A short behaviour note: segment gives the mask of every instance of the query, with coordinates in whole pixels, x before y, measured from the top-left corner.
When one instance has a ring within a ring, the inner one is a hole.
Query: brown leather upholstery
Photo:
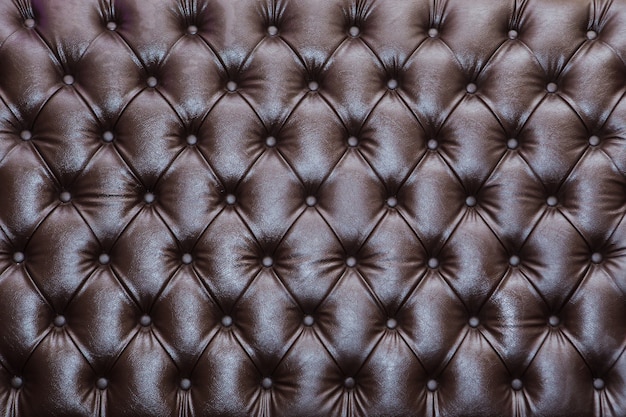
[[[0,0],[0,416],[626,416],[626,82],[626,2],[622,0],[115,0]]]

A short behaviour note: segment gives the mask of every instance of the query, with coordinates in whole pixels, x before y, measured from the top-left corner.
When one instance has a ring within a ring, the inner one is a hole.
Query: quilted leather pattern
[[[377,0],[0,0],[0,415],[5,416],[626,416],[626,83],[626,2],[619,0]]]

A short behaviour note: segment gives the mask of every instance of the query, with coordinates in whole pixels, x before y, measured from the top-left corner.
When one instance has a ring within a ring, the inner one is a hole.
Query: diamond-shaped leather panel
[[[626,416],[626,2],[621,0],[0,0],[0,416],[57,416]]]

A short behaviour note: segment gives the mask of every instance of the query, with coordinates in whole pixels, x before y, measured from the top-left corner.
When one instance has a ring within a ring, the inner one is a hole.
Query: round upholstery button
[[[547,205],[551,207],[553,207],[557,205],[558,203],[558,199],[554,196],[549,196],[546,201]]]
[[[66,320],[64,316],[62,315],[58,315],[54,318],[53,322],[56,327],[62,327],[66,324]]]
[[[352,377],[348,377],[344,380],[344,384],[345,388],[350,389],[354,388],[356,384],[356,382],[354,378]]]
[[[598,264],[602,262],[603,258],[602,254],[598,252],[594,252],[591,256],[591,261],[596,264]]]
[[[480,320],[476,317],[474,316],[469,319],[468,323],[470,327],[475,328],[479,326],[480,322]]]
[[[432,150],[436,150],[438,147],[438,141],[435,139],[430,139],[427,144],[428,149]]]
[[[12,388],[17,389],[21,388],[23,385],[23,380],[22,378],[18,376],[14,376],[11,380],[11,384]]]
[[[68,191],[64,191],[60,193],[59,198],[61,202],[66,203],[70,201],[71,199],[71,195]]]
[[[317,204],[317,200],[315,196],[307,196],[305,202],[307,206],[312,207],[316,205]]]
[[[600,378],[594,378],[593,383],[594,388],[597,390],[602,390],[605,386],[605,382]]]
[[[113,141],[114,139],[114,134],[110,131],[104,131],[102,135],[102,140],[105,142],[109,143]]]
[[[551,326],[555,327],[559,325],[560,324],[560,320],[557,316],[553,315],[551,316],[550,316],[548,321]]]
[[[432,38],[433,38],[437,37],[439,33],[437,29],[435,28],[430,28],[428,31],[428,36]]]
[[[100,264],[105,265],[109,263],[110,261],[110,257],[108,254],[104,253],[102,253],[101,255],[100,253],[98,260]]]
[[[228,81],[226,85],[226,89],[230,92],[235,92],[237,88],[237,83],[231,80],[232,81]]]
[[[193,260],[193,258],[191,254],[189,253],[184,253],[181,258],[181,259],[184,264],[191,264]]]
[[[512,150],[517,149],[519,145],[518,140],[514,138],[510,138],[507,142],[507,148]]]
[[[144,199],[145,203],[150,204],[154,202],[156,198],[154,194],[152,192],[148,192],[144,195]]]
[[[151,76],[146,79],[146,83],[149,87],[153,88],[157,86],[158,83],[156,77],[152,76]]]
[[[358,138],[357,138],[354,136],[350,136],[347,141],[349,146],[351,147],[355,147],[358,146],[359,142]]]
[[[68,85],[72,85],[74,82],[74,78],[73,76],[68,74],[63,77],[63,80],[64,84]]]
[[[191,25],[187,27],[187,33],[191,35],[193,35],[197,34],[198,30],[198,27],[195,25]]]
[[[437,258],[430,258],[428,261],[428,267],[432,269],[438,268],[439,266],[439,262]]]
[[[349,32],[350,36],[355,37],[359,36],[360,32],[360,29],[356,26],[352,26],[351,28],[350,26]]]
[[[427,381],[427,389],[432,392],[436,391],[438,387],[438,382],[433,379],[431,379]]]
[[[180,389],[185,390],[185,391],[190,389],[191,387],[191,381],[187,378],[182,378],[179,385],[180,387]]]
[[[270,377],[266,377],[262,379],[261,384],[262,387],[267,390],[271,388],[273,384],[273,382]]]
[[[108,386],[108,381],[106,378],[100,377],[96,382],[96,387],[101,390],[103,390],[107,388]]]
[[[278,33],[278,28],[274,25],[270,25],[267,29],[267,33],[271,36],[276,36]]]
[[[32,139],[32,133],[28,130],[24,130],[20,132],[20,138],[25,141]]]
[[[511,40],[517,39],[518,35],[518,34],[517,30],[510,30],[509,29],[508,34],[509,39],[513,39]]]
[[[32,18],[28,18],[24,20],[24,25],[28,28],[33,28],[35,25],[35,20]]]
[[[197,136],[193,134],[191,134],[186,137],[186,143],[191,146],[197,144]]]
[[[468,85],[467,83],[466,89],[467,93],[472,94],[476,92],[477,91],[477,87],[475,83],[469,83]]]
[[[262,264],[263,266],[268,268],[272,266],[273,266],[273,261],[272,257],[268,256],[264,256],[262,260]]]
[[[266,146],[271,148],[272,147],[276,146],[277,142],[276,138],[273,136],[268,136],[265,141]]]
[[[392,196],[388,198],[386,202],[389,207],[393,208],[397,206],[398,202],[396,197]]]
[[[232,194],[227,194],[225,200],[228,205],[234,205],[236,201],[236,197]]]
[[[597,37],[597,32],[596,32],[592,30],[588,30],[586,34],[587,39],[592,40],[596,39]]]
[[[517,391],[522,389],[523,385],[522,381],[520,379],[516,378],[511,381],[511,385],[512,389]]]
[[[395,90],[398,86],[398,81],[395,79],[389,79],[387,82],[387,87],[391,90]]]
[[[557,91],[558,87],[556,83],[552,82],[551,82],[547,84],[546,89],[549,93],[554,93]]]
[[[117,29],[117,25],[114,21],[111,21],[107,22],[106,26],[108,30],[113,31]]]
[[[395,329],[397,326],[397,320],[393,318],[389,318],[386,322],[386,327],[390,329]]]
[[[305,315],[303,319],[303,324],[308,327],[312,326],[314,324],[314,320],[313,316],[309,315]]]
[[[591,146],[598,146],[600,143],[600,139],[598,136],[594,135],[589,137],[588,141]]]
[[[351,268],[356,266],[357,262],[355,258],[356,257],[351,256],[346,259],[346,265]]]
[[[231,316],[227,315],[224,315],[221,320],[222,326],[227,327],[228,327],[232,326],[233,322],[233,320]]]
[[[518,266],[520,263],[520,257],[516,255],[512,255],[509,259],[509,264],[512,266]]]
[[[309,90],[313,91],[317,91],[319,88],[319,83],[315,81],[310,81],[308,84],[308,86]]]
[[[476,198],[473,196],[467,196],[465,202],[465,203],[468,207],[472,207],[476,206],[477,202]]]
[[[152,322],[151,317],[146,314],[145,314],[141,316],[140,321],[141,326],[147,327],[148,325],[149,327]]]
[[[13,261],[18,264],[23,262],[25,260],[25,256],[23,252],[18,251],[13,254]]]

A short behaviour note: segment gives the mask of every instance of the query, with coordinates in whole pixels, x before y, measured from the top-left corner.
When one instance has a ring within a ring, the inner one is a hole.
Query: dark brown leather
[[[0,416],[626,416],[626,83],[626,2],[622,0],[377,0],[0,0]]]

